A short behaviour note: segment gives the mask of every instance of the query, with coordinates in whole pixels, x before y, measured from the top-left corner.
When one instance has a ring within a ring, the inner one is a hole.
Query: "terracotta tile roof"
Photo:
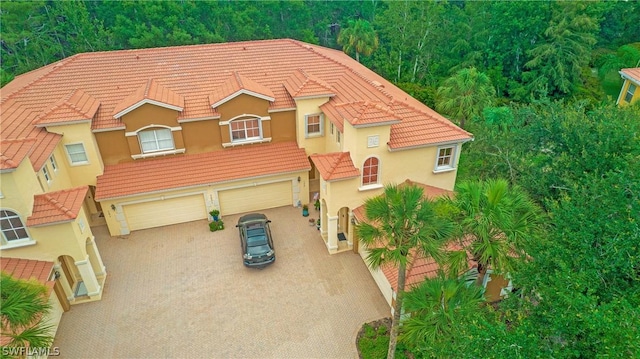
[[[294,73],[286,80],[284,85],[290,95],[294,98],[300,98],[323,97],[323,96],[330,97],[335,95],[334,91],[329,84],[315,76],[308,74],[304,69],[298,69],[292,72]]]
[[[47,126],[72,123],[82,121],[91,121],[95,115],[100,105],[98,101],[84,91],[76,89],[55,103],[52,108],[34,121],[33,124],[37,126]]]
[[[398,123],[402,120],[386,106],[378,102],[362,101],[337,104],[329,102],[320,107],[323,111],[327,111],[331,117],[336,116],[340,117],[330,120],[342,130],[343,126],[343,121],[345,120],[355,127],[362,127],[376,125],[389,125]]]
[[[620,70],[620,74],[625,78],[629,79],[638,84],[640,84],[640,68],[625,68]]]
[[[31,152],[36,142],[36,138],[21,138],[23,139],[5,140],[0,140],[0,170],[5,171],[16,169],[20,164]]]
[[[323,179],[326,181],[342,180],[361,176],[360,172],[354,165],[349,152],[336,152],[338,153],[314,154],[310,156],[311,159],[315,165]]]
[[[53,262],[3,257],[0,258],[1,266],[1,270],[16,279],[27,280],[35,280],[47,286],[49,277],[53,269],[54,264]]]
[[[37,138],[37,145],[29,156],[33,167],[35,172],[41,170],[44,165],[51,155],[62,138],[64,136],[54,133],[50,133],[45,131],[39,133],[36,138]]]
[[[421,283],[428,279],[435,278],[440,270],[440,266],[431,258],[427,258],[414,251],[410,254],[410,262],[406,270],[405,289],[408,289]],[[394,291],[397,291],[398,285],[398,266],[388,265],[381,267],[381,269]],[[468,270],[477,266],[477,262],[473,260],[470,254],[467,255]],[[451,244],[445,248],[445,251],[457,251],[462,249],[461,245]]]
[[[117,119],[136,108],[146,103],[150,102],[179,111],[183,111],[185,104],[185,100],[183,96],[175,93],[175,92],[158,83],[158,81],[154,79],[148,79],[145,83],[138,87],[128,96],[116,105],[113,111],[113,117]]]
[[[212,152],[145,160],[105,166],[104,174],[97,177],[97,187],[95,199],[99,201],[107,199],[141,194],[173,189],[186,188],[201,185],[220,183],[243,179],[310,170],[311,167],[304,150],[299,148],[295,142],[283,142],[285,143],[262,144],[228,149]]]
[[[210,105],[214,108],[241,94],[250,94],[267,100],[273,102],[275,99],[273,92],[267,87],[260,84],[247,77],[242,75],[238,72],[234,71],[229,78],[213,91],[210,97]]]
[[[62,222],[70,221],[77,218],[88,190],[87,186],[80,187],[64,190],[46,193],[34,196],[34,201],[32,215],[27,218],[26,226],[33,226],[44,225]]]
[[[362,66],[341,51],[325,48],[289,39],[271,40],[85,53],[75,55],[61,61],[19,76],[2,88],[0,101],[2,110],[0,139],[12,139],[34,137],[46,130],[34,126],[32,122],[50,110],[59,100],[75,90],[81,90],[101,104],[92,121],[93,130],[106,130],[123,128],[122,122],[112,117],[116,109],[125,109],[143,98],[139,93],[152,79],[164,88],[184,98],[184,107],[178,120],[209,118],[217,116],[209,98],[221,90],[233,72],[238,72],[261,87],[260,93],[270,90],[274,99],[268,110],[273,111],[293,108],[295,104],[284,85],[293,78],[297,78],[296,72],[302,68],[312,86],[314,79],[329,86],[335,95],[332,99],[335,104],[365,101],[382,104],[403,120],[392,126],[389,147],[393,149],[436,144],[445,141],[470,139],[471,135],[430,109],[372,71]],[[166,98],[158,93],[155,97],[167,103],[176,104],[172,96]],[[309,86],[310,93],[317,93],[320,89]],[[133,93],[139,94],[126,100]]]

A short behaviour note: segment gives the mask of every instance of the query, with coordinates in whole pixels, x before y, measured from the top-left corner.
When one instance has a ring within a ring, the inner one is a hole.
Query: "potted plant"
[[[224,225],[223,221],[213,221],[209,223],[210,231],[213,232],[218,230],[222,230],[224,229]]]
[[[320,210],[320,203],[319,199],[316,199],[314,205],[314,206],[317,212],[318,211]]]
[[[213,210],[209,212],[214,222],[217,222],[219,219],[220,210],[214,209]]]
[[[307,221],[309,221],[309,225],[312,226],[316,225],[315,224],[315,219],[311,218]]]
[[[321,226],[320,218],[318,218],[318,220],[316,222],[316,227],[319,231]]]
[[[305,217],[309,216],[308,204],[307,206],[306,204],[302,206],[302,213],[303,217]]]

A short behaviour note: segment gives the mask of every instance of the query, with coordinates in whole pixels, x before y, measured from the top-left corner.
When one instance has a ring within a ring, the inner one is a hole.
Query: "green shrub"
[[[222,230],[224,229],[224,225],[223,221],[219,220],[221,221],[213,221],[209,223],[209,227],[211,232],[217,231],[218,230]]]

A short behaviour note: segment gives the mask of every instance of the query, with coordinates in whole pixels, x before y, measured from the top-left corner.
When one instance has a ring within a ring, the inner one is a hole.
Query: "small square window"
[[[323,135],[323,118],[322,114],[315,114],[311,115],[305,115],[306,129],[306,137]]]
[[[68,144],[64,146],[66,150],[70,161],[72,165],[84,164],[88,163],[88,159],[83,143],[78,143],[74,144]]]
[[[52,155],[49,159],[49,161],[54,172],[56,172],[58,169],[57,163],[54,156]]]
[[[435,171],[455,168],[454,167],[455,146],[451,146],[447,147],[442,147],[438,149],[438,153],[436,162]]]

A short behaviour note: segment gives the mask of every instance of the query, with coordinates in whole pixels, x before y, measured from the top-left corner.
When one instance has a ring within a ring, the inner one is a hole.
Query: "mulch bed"
[[[382,326],[386,327],[387,329],[387,333],[389,333],[391,328],[391,325],[392,321],[390,317],[389,318],[385,318],[367,323],[365,323],[373,327],[376,332],[377,332],[378,328]],[[358,353],[358,357],[362,359],[362,355],[361,353],[359,344],[360,340],[364,335],[364,327],[365,325],[363,324],[360,329],[357,335],[356,340],[356,346]]]

